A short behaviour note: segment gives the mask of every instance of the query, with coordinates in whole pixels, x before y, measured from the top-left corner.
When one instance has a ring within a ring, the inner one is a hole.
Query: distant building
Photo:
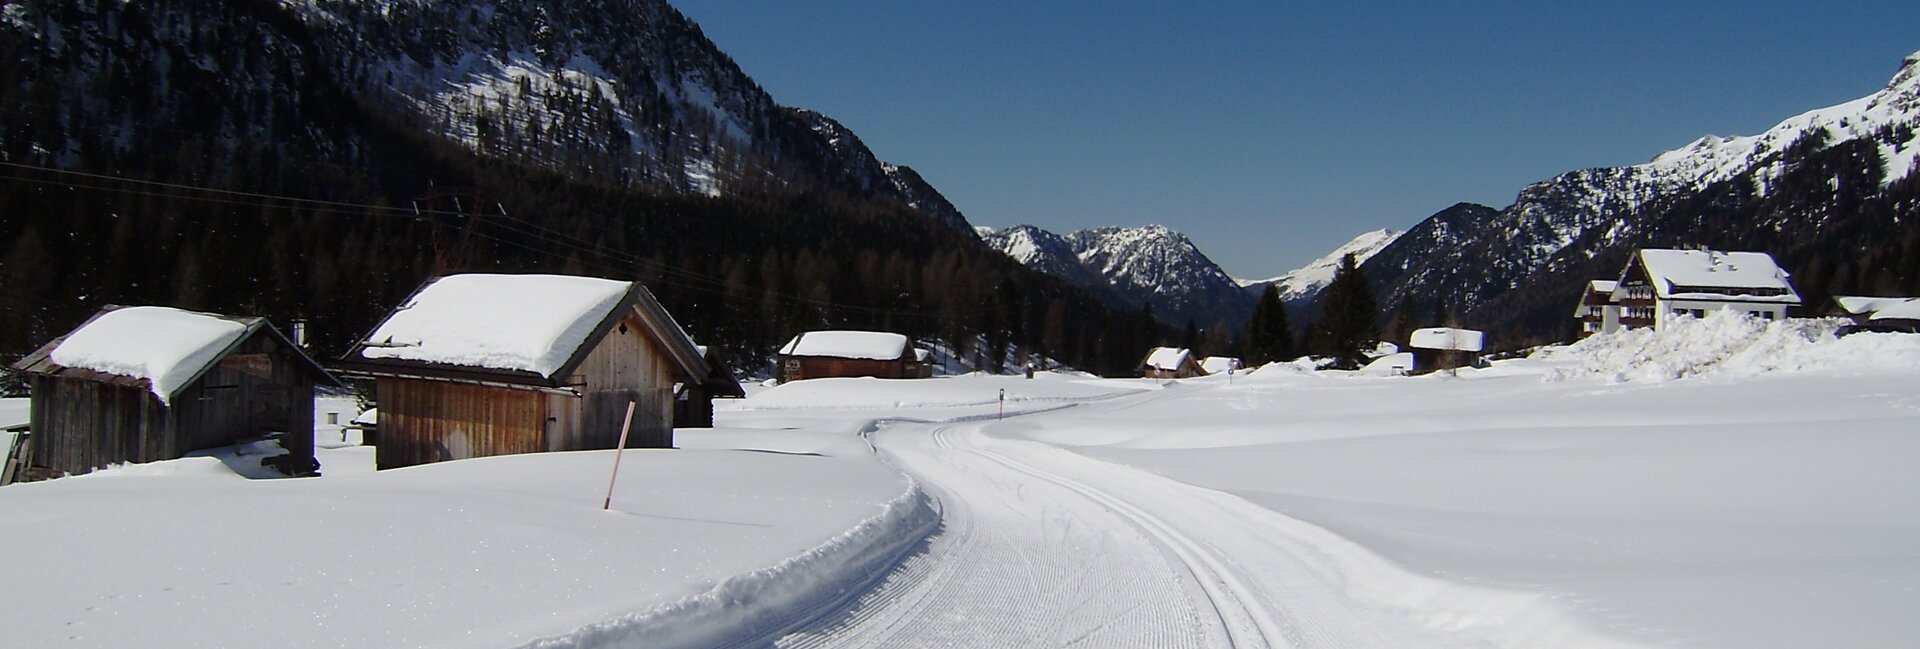
[[[1615,280],[1592,280],[1588,284],[1573,315],[1580,323],[1579,337],[1584,338],[1597,333],[1617,331],[1620,327],[1620,307],[1613,297],[1617,284]]]
[[[1424,328],[1415,330],[1410,334],[1408,347],[1411,348],[1412,362],[1411,374],[1422,374],[1436,371],[1478,366],[1480,362],[1479,354],[1484,348],[1484,333],[1476,330],[1452,328]]]
[[[377,466],[384,469],[457,459],[520,453],[615,448],[629,404],[635,404],[628,447],[671,447],[677,387],[705,385],[711,371],[696,346],[653,296],[637,282],[559,275],[462,274],[431,279],[395,309],[339,364],[348,374],[375,379],[378,411]]]
[[[86,473],[115,463],[142,463],[179,458],[190,452],[252,441],[277,440],[287,454],[263,458],[263,462],[293,476],[316,472],[313,444],[315,385],[340,385],[336,379],[263,318],[230,316],[154,306],[108,306],[65,336],[53,340],[12,366],[31,377],[31,417],[22,479]]]
[[[1843,333],[1864,332],[1915,333],[1920,331],[1920,298],[1902,297],[1835,296],[1834,300],[1841,314],[1852,319],[1854,324],[1843,329]]]
[[[834,377],[869,377],[895,379],[928,377],[931,372],[930,364],[924,360],[931,357],[910,345],[907,337],[897,333],[866,331],[829,331],[804,332],[794,337],[777,352],[778,376],[781,382]]]
[[[1226,373],[1243,369],[1242,359],[1235,357],[1211,356],[1200,361],[1201,370],[1207,375]]]
[[[1208,374],[1199,365],[1190,349],[1185,348],[1157,347],[1150,351],[1137,368],[1143,378],[1170,379],[1189,378]]]
[[[1789,281],[1789,276],[1767,253],[1696,250],[1641,249],[1631,257],[1604,304],[1597,295],[1601,282],[1590,283],[1575,314],[1582,321],[1583,334],[1609,332],[1622,328],[1659,327],[1678,316],[1703,317],[1710,311],[1732,310],[1769,320],[1785,319],[1787,309],[1802,303]],[[1588,329],[1593,306],[1598,308],[1598,328]]]

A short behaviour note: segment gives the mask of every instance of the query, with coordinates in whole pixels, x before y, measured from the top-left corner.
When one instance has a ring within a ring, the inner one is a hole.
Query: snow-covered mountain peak
[[[1294,301],[1311,297],[1331,282],[1342,258],[1348,254],[1354,254],[1357,263],[1363,263],[1400,237],[1404,231],[1383,228],[1361,234],[1326,255],[1285,274],[1262,280],[1237,280],[1240,285],[1255,293],[1263,292],[1265,286],[1272,285],[1277,288],[1283,301]]]
[[[1236,325],[1250,313],[1250,305],[1231,279],[1184,235],[1163,225],[1092,228],[1061,236],[1034,226],[1022,225],[982,234],[983,240],[1023,264],[1082,286],[1130,308],[1149,303],[1164,321],[1177,324],[1192,320],[1206,327],[1222,320]]]

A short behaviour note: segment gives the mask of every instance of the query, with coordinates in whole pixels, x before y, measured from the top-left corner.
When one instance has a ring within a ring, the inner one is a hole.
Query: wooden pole
[[[630,400],[616,451],[616,457],[613,467],[605,500],[603,502],[603,510],[610,510],[610,505],[620,462],[628,437],[631,422],[636,403]]]

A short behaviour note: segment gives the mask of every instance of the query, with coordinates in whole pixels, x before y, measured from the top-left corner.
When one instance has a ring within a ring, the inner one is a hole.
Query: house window
[[[335,412],[329,412],[327,415],[327,424],[332,425],[338,425],[338,421],[339,413]]]

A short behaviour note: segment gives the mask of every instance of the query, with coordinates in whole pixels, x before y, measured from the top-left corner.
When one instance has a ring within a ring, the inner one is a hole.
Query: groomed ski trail
[[[939,501],[944,526],[920,553],[910,556],[874,590],[774,643],[782,647],[889,647],[896,646],[1019,647],[1624,647],[1631,645],[1594,633],[1549,595],[1484,588],[1414,575],[1344,538],[1225,493],[1181,483],[1143,470],[1099,461],[1046,444],[992,437],[988,421],[938,424],[897,423],[873,434],[876,447],[923,484]]]

